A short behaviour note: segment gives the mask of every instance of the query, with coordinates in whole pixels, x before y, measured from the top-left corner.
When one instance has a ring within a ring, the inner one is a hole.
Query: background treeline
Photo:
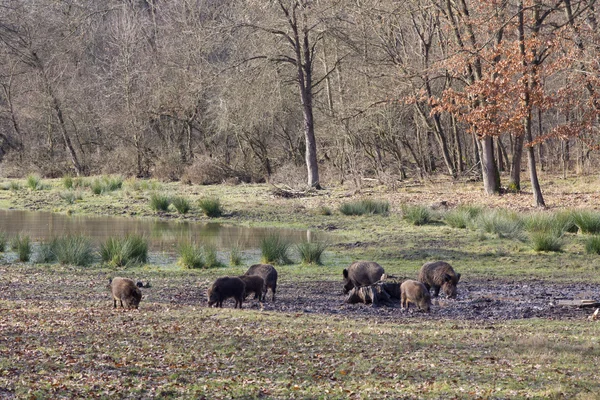
[[[227,180],[305,182],[307,170],[319,173],[308,183],[353,181],[359,186],[363,178],[376,178],[388,184],[438,171],[456,177],[476,177],[493,169],[510,172],[512,188],[519,189],[519,173],[529,155],[529,167],[564,173],[589,171],[597,157],[600,58],[595,1],[498,0],[486,2],[466,0],[387,1],[229,0],[0,0],[0,159],[3,175],[20,176],[37,171],[48,177],[112,173],[211,183]],[[316,138],[316,166],[309,161],[311,128]],[[499,190],[499,179],[488,190]]]

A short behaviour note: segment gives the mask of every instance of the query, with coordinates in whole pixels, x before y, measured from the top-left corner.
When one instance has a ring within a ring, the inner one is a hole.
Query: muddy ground
[[[398,320],[409,318],[418,318],[451,320],[498,321],[529,318],[557,319],[561,320],[584,319],[593,313],[594,308],[580,308],[573,306],[558,306],[558,299],[587,299],[600,300],[600,285],[581,283],[556,283],[533,280],[518,281],[500,280],[466,280],[459,282],[457,299],[448,299],[442,294],[434,300],[431,313],[427,314],[413,310],[406,312],[397,307],[374,307],[362,304],[346,304],[341,281],[303,281],[279,280],[275,303],[271,301],[271,291],[262,306],[263,310],[271,312],[300,313],[346,317]],[[0,300],[16,301],[20,307],[27,307],[28,302],[49,302],[66,305],[83,302],[92,307],[112,307],[111,297],[105,286],[109,278],[106,272],[77,274],[55,274],[29,268],[23,273],[12,274],[10,268],[0,269]],[[156,306],[191,306],[206,307],[206,290],[213,280],[187,277],[154,277],[150,288],[144,288],[140,310],[150,311]],[[250,296],[244,304],[245,308],[260,309],[261,305]],[[234,304],[233,298],[224,302],[224,307],[231,308]]]

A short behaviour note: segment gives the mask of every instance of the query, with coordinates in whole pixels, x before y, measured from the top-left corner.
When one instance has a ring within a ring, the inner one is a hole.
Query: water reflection
[[[260,241],[265,237],[272,234],[280,235],[292,243],[299,243],[304,240],[324,240],[324,235],[318,232],[293,229],[253,228],[213,223],[202,223],[179,221],[161,221],[149,219],[137,219],[121,217],[68,215],[37,211],[0,210],[0,232],[6,233],[9,237],[18,234],[27,234],[35,241],[43,241],[50,238],[70,234],[80,234],[90,237],[94,243],[99,244],[111,236],[123,236],[130,233],[142,234],[149,239],[150,251],[175,252],[178,243],[186,240],[202,244],[211,244],[219,250],[227,250],[235,246],[242,250],[255,249],[260,246]]]

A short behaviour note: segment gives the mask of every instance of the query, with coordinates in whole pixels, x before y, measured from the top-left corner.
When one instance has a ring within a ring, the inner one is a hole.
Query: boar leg
[[[117,307],[117,300],[113,298],[114,308],[115,310]]]

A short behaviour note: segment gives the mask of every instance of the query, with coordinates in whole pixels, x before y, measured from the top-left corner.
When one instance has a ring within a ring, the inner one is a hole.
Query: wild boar
[[[369,261],[356,261],[349,266],[348,269],[343,269],[344,287],[344,293],[347,293],[355,287],[367,286],[379,281],[384,273],[384,268],[375,262]]]
[[[430,312],[431,302],[431,297],[429,292],[423,283],[413,280],[406,280],[400,285],[401,297],[401,306],[407,311],[411,302],[414,304],[422,311]]]
[[[256,275],[262,277],[265,283],[263,298],[265,298],[268,290],[270,288],[272,292],[272,300],[274,303],[275,298],[277,283],[278,274],[276,270],[273,265],[267,264],[256,264],[251,266],[250,266],[245,275]]]
[[[426,262],[422,267],[419,274],[418,280],[423,283],[428,290],[432,290],[431,297],[437,297],[441,288],[447,296],[449,298],[455,298],[457,294],[457,285],[461,277],[460,273],[455,273],[455,272],[451,265],[443,261]]]
[[[245,283],[245,288],[244,299],[251,293],[255,294],[254,298],[259,300],[261,303],[264,299],[264,292],[266,292],[265,283],[264,279],[257,275],[242,275],[238,277]]]
[[[114,308],[117,308],[117,301],[119,301],[122,308],[133,308],[137,309],[142,298],[142,294],[137,284],[133,280],[126,278],[116,277],[109,280],[108,288],[111,290]]]
[[[233,297],[235,300],[235,308],[242,308],[243,298],[244,300],[245,284],[239,277],[222,277],[217,279],[207,291],[208,303],[209,307],[216,304],[216,307],[222,307],[223,301]]]

